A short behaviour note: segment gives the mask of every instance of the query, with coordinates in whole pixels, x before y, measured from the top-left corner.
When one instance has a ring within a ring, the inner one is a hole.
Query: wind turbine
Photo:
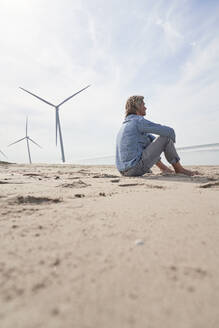
[[[7,157],[4,153],[4,152],[0,150],[0,152],[6,159]]]
[[[31,159],[30,150],[29,141],[30,141],[39,147],[42,148],[39,144],[38,144],[32,139],[28,136],[28,116],[26,119],[26,133],[25,137],[22,138],[8,145],[9,146],[13,145],[20,142],[21,141],[26,139],[28,154],[29,158],[29,162],[30,164],[32,163]]]
[[[65,162],[65,158],[63,142],[61,127],[59,113],[59,107],[72,98],[89,87],[91,86],[89,85],[84,88],[80,90],[64,100],[60,103],[57,105],[55,105],[42,98],[31,92],[21,87],[19,87],[19,88],[35,97],[49,105],[55,108],[55,130],[56,146],[57,144],[58,132],[59,134],[59,139],[60,143],[61,151],[62,162]]]

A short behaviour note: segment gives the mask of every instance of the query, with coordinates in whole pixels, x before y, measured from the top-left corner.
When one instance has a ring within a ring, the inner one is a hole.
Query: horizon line
[[[207,147],[213,147],[218,146],[219,148],[219,143],[214,143],[210,144],[196,145],[190,146],[176,147],[176,150],[181,150],[198,149]],[[98,156],[86,158],[82,158],[77,160],[78,161],[82,161],[98,159],[111,158],[116,156],[114,155],[105,155],[103,156]]]

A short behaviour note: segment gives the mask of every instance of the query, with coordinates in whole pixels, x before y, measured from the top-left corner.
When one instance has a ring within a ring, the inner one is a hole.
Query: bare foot
[[[174,173],[174,171],[168,168],[160,171],[162,171],[162,173],[167,174],[165,173],[172,174]]]
[[[175,172],[179,174],[179,173],[184,174],[189,176],[193,176],[199,174],[199,172],[197,171],[193,171],[185,169],[180,163],[179,161],[176,163],[172,164],[173,168],[174,168]]]
[[[193,176],[199,174],[199,172],[197,171],[193,171],[182,168],[178,169],[175,169],[175,172],[178,174],[184,174],[189,176]]]
[[[174,173],[174,171],[172,171],[169,167],[165,165],[160,161],[156,164],[158,167],[159,167],[162,173]]]
[[[155,164],[158,166],[162,173],[174,173],[174,171],[173,171],[167,166],[160,161]]]

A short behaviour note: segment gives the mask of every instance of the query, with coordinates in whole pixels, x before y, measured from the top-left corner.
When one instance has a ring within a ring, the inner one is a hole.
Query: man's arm
[[[174,129],[171,128],[163,125],[157,124],[153,122],[147,120],[142,117],[142,118],[139,119],[138,124],[139,131],[142,133],[152,133],[157,135],[164,136],[171,138],[174,143],[175,141],[175,133]]]

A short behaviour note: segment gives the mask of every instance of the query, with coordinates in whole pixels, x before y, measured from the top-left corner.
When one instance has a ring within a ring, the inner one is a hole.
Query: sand
[[[153,174],[131,178],[121,176],[113,166],[45,165],[14,165],[0,163],[0,328],[38,328],[42,327],[111,328],[215,328],[219,327],[219,166],[192,167],[200,171],[202,175],[187,177],[183,175],[161,175],[157,169],[153,169]]]

